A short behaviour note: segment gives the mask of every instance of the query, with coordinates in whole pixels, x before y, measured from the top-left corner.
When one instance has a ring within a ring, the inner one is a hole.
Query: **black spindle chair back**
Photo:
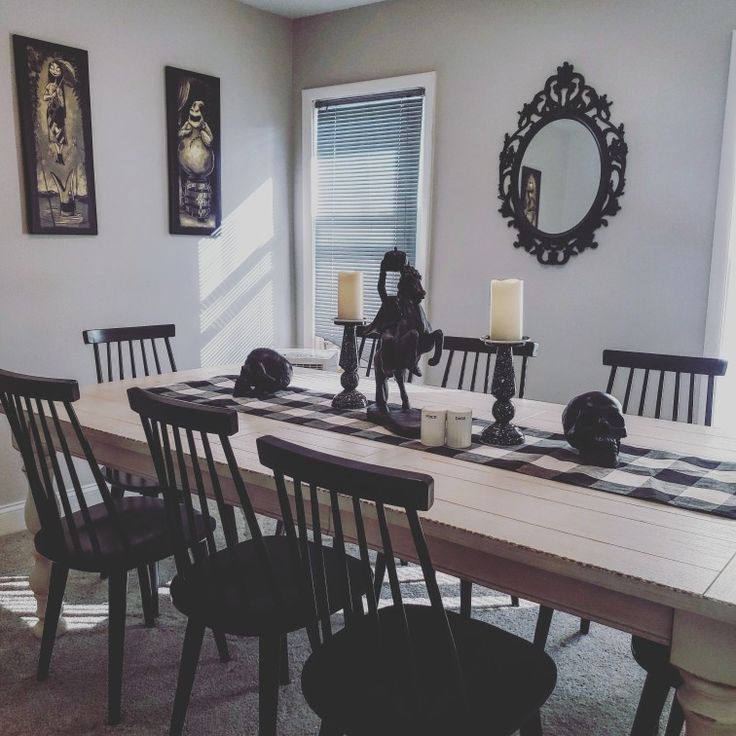
[[[655,381],[657,386],[654,408],[654,418],[668,417],[675,421],[684,419],[689,423],[699,422],[696,412],[696,401],[698,381],[706,379],[706,403],[703,415],[703,423],[708,426],[712,425],[715,378],[726,374],[727,360],[714,358],[633,352],[607,349],[603,351],[602,364],[611,367],[606,392],[612,394],[619,369],[627,369],[622,404],[624,413],[635,413],[642,417],[647,410],[648,389]],[[668,373],[672,375],[671,413],[667,409],[665,399]],[[643,370],[640,387],[635,384],[635,373]],[[686,389],[685,406],[683,408],[683,394]],[[638,403],[635,397],[638,392]]]
[[[170,324],[112,328],[90,329],[83,332],[84,343],[93,345],[97,383],[108,381],[121,380],[177,371],[170,339],[175,336],[175,324]]]
[[[488,345],[478,338],[472,338],[452,336],[444,336],[443,353],[447,353],[447,361],[444,368],[441,386],[488,393],[492,384],[494,357],[497,352],[497,345]],[[537,356],[539,344],[530,341],[513,347],[513,356],[521,359],[521,368],[518,378],[518,398],[524,398],[526,383],[528,358]],[[455,368],[459,364],[458,372],[453,372],[453,364],[456,357]]]
[[[362,581],[367,599],[367,612],[362,611],[362,600],[355,598],[345,609],[345,626],[375,624],[379,638],[387,633],[385,613],[391,611],[390,643],[404,650],[403,670],[386,671],[387,680],[408,694],[418,713],[431,712],[438,689],[464,700],[465,695],[459,658],[418,514],[433,505],[433,478],[423,474],[382,468],[313,451],[271,436],[257,439],[260,462],[274,472],[279,499],[294,568],[300,571],[304,593],[314,604],[314,615],[318,618],[322,642],[328,641],[333,635],[323,556],[324,544],[321,530],[331,525],[333,548],[339,556],[345,590],[351,585],[346,545],[349,540],[357,543],[362,569]],[[427,683],[421,676],[427,672],[419,665],[418,656],[425,654],[412,643],[411,616],[407,616],[407,605],[402,595],[394,554],[393,542],[388,516],[392,512],[387,506],[402,508],[408,522],[414,553],[421,567],[436,625],[435,650],[431,653],[433,662],[443,662],[442,666],[432,668],[434,675],[440,670],[448,678],[446,683]],[[379,610],[369,559],[369,534],[371,546],[378,548],[385,556],[393,606]],[[311,525],[314,551],[320,565],[306,559]]]
[[[218,562],[228,563],[228,574],[243,573],[243,592],[247,595],[246,579],[250,571],[243,570],[237,555],[238,538],[218,471],[224,464],[237,496],[237,502],[243,512],[251,538],[258,548],[257,553],[274,597],[279,598],[268,554],[252,503],[236,462],[230,439],[238,430],[238,419],[235,410],[192,404],[162,397],[138,387],[128,389],[129,405],[140,416],[162,491],[174,547],[177,572],[186,581],[197,564],[209,555],[216,566]],[[204,544],[193,547],[186,541],[195,538],[193,532],[198,514],[204,518],[207,535]],[[213,531],[219,522],[223,532],[223,547]],[[208,504],[208,491],[216,511]],[[217,554],[221,551],[226,553],[220,559]],[[182,504],[185,512],[179,513]]]
[[[116,545],[121,555],[129,551],[130,541],[120,521],[117,508],[82,430],[73,405],[80,397],[78,383],[73,380],[34,377],[0,370],[0,400],[21,455],[42,530],[57,550],[64,549],[71,555],[101,554],[101,541],[97,533],[101,523],[101,506],[95,505],[93,518],[71,452],[71,447],[80,448],[97,486],[108,522],[105,539],[105,554],[113,552]]]

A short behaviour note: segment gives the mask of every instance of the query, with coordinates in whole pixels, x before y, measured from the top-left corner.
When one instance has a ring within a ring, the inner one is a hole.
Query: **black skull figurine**
[[[254,350],[248,355],[234,388],[234,397],[254,397],[263,398],[287,387],[290,383],[293,372],[292,364],[284,357],[274,350],[267,348],[259,348]]]
[[[578,450],[584,462],[588,464],[612,468],[617,466],[621,439],[627,436],[621,404],[614,396],[598,391],[593,391],[579,395],[571,400],[563,412],[562,419],[565,436],[570,445]]]

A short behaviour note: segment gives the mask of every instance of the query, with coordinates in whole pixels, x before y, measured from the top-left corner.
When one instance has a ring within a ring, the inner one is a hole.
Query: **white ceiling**
[[[240,0],[247,4],[273,13],[291,18],[296,18],[323,13],[380,2],[383,0]]]

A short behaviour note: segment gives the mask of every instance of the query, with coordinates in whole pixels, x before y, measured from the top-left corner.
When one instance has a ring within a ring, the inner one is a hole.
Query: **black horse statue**
[[[420,412],[411,408],[405,385],[406,377],[412,375],[422,376],[418,363],[423,354],[435,351],[428,362],[432,366],[437,365],[441,357],[443,342],[442,330],[432,330],[421,303],[426,296],[420,273],[407,263],[406,253],[395,249],[385,254],[381,263],[378,290],[382,304],[374,320],[366,329],[367,336],[379,339],[374,360],[376,388],[376,402],[368,410],[369,418],[403,436],[418,437],[420,430]],[[402,404],[401,411],[393,410],[388,405],[388,380],[391,376],[395,379],[399,388]],[[400,273],[396,295],[389,295],[386,290],[386,277],[388,272]]]

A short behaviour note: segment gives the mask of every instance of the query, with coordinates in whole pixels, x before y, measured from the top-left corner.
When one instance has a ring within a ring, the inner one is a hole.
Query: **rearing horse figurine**
[[[431,366],[437,365],[441,357],[443,342],[442,330],[432,330],[421,303],[426,296],[420,273],[407,263],[406,253],[395,249],[385,254],[381,263],[378,290],[382,304],[374,320],[366,329],[366,334],[379,340],[374,359],[376,390],[376,403],[369,410],[372,419],[403,435],[418,436],[419,428],[419,412],[411,408],[405,385],[407,374],[422,375],[418,365],[421,355],[434,350],[434,354],[428,361]],[[391,412],[388,403],[388,380],[392,376],[398,384],[402,402],[402,412]],[[396,296],[389,295],[386,290],[386,274],[391,271],[400,273]]]

